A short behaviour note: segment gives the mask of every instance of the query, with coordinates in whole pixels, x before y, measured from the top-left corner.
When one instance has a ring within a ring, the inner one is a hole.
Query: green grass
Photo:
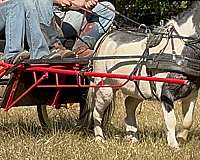
[[[69,110],[65,109],[58,111],[53,111],[52,116],[56,122],[52,131],[46,132],[42,130],[37,119],[36,109],[32,107],[28,108],[14,108],[7,112],[1,111],[0,118],[0,159],[6,160],[7,159],[17,160],[28,159],[70,159],[77,160],[75,159],[92,160],[109,160],[118,159],[122,160],[135,159],[162,159],[183,160],[199,159],[200,155],[199,149],[200,147],[200,126],[199,128],[200,114],[199,103],[198,103],[194,113],[194,123],[187,143],[181,144],[181,148],[179,151],[169,148],[166,141],[165,127],[161,110],[158,103],[145,101],[140,109],[139,107],[137,114],[140,134],[140,142],[136,144],[132,144],[123,139],[124,129],[123,119],[125,115],[123,105],[120,100],[117,100],[117,104],[115,113],[110,124],[106,130],[107,142],[103,144],[94,142],[94,138],[92,133],[83,134],[85,132],[79,131],[75,128],[77,114],[77,110]],[[177,122],[177,130],[181,129],[181,107],[178,102],[176,106]]]

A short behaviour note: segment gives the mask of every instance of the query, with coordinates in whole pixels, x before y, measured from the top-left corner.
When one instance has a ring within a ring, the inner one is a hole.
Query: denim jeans
[[[48,44],[42,31],[40,25],[43,24],[47,26],[49,26],[51,22],[52,16],[53,18],[52,5],[53,5],[52,0],[23,0],[24,5],[25,9],[26,17],[26,34],[28,43],[30,48],[31,58],[32,59],[38,59],[46,55],[49,55],[50,51],[49,50]]]
[[[4,54],[5,59],[8,59],[12,57],[19,52],[23,50],[25,25],[24,9],[23,4],[18,1],[14,0],[10,0],[10,1],[0,5],[0,31],[1,31],[5,28],[6,42],[5,51],[4,49],[5,56]]]
[[[67,11],[66,14],[62,12],[56,10],[55,12],[57,16],[61,17],[65,17],[64,18],[63,22],[68,24],[73,27],[78,35],[85,23],[90,22],[94,22],[96,23],[98,27],[98,31],[100,36],[108,30],[108,29],[111,25],[115,16],[115,12],[111,11],[116,9],[114,7],[110,2],[104,1],[103,0],[102,4],[106,5],[104,6],[102,5],[99,2],[92,11],[93,12],[96,14],[88,14],[84,15],[83,12],[84,11]],[[105,7],[105,6],[109,6],[107,7],[111,8],[112,10]],[[101,16],[98,16],[99,15]],[[103,18],[104,17],[106,18]],[[67,34],[67,31],[66,32]]]

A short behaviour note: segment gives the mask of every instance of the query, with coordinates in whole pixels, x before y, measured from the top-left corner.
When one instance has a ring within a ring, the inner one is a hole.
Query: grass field
[[[181,149],[177,151],[172,149],[167,146],[165,130],[162,113],[158,103],[145,101],[142,106],[138,111],[139,126],[140,134],[140,142],[136,144],[132,144],[123,139],[124,131],[124,123],[123,125],[124,112],[123,105],[120,100],[117,100],[117,106],[114,115],[110,124],[106,130],[107,142],[103,144],[99,144],[94,142],[92,133],[87,133],[80,131],[75,127],[78,107],[73,107],[70,109],[64,109],[52,111],[51,114],[55,118],[55,122],[53,130],[49,132],[44,132],[41,128],[37,119],[36,109],[34,107],[26,108],[14,108],[8,112],[1,111],[0,118],[0,159],[7,160],[7,159],[16,160],[33,159],[37,160],[46,159],[70,159],[77,160],[75,159],[94,160],[107,160],[118,159],[122,160],[135,159],[158,159],[167,160],[165,159],[183,160],[200,159],[200,129],[199,125],[200,117],[200,106],[198,101],[194,116],[194,123],[187,143],[181,145]],[[179,130],[181,125],[181,110],[180,103],[176,103],[177,123],[177,130]]]

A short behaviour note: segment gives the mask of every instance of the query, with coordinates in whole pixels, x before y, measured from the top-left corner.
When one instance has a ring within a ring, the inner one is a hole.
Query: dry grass
[[[15,108],[8,112],[1,111],[0,120],[0,159],[6,160],[7,159],[38,159],[74,159],[72,160],[81,159],[87,160],[90,159],[105,160],[120,159],[124,160],[129,159],[172,159],[176,160],[178,159],[182,160],[199,159],[200,155],[199,151],[200,145],[200,135],[199,137],[200,129],[199,125],[200,117],[200,111],[198,106],[195,111],[194,122],[188,142],[181,145],[181,150],[177,151],[170,149],[167,145],[165,131],[165,127],[161,110],[158,103],[152,102],[144,102],[140,113],[138,112],[140,131],[140,143],[136,144],[131,144],[123,139],[124,129],[123,125],[124,111],[122,103],[118,100],[116,109],[110,125],[107,130],[107,135],[108,141],[104,144],[98,144],[93,141],[93,135],[88,132],[88,136],[77,130],[75,126],[75,118],[77,115],[74,110],[70,111],[66,109],[58,111],[55,111],[53,117],[55,117],[56,122],[53,131],[49,132],[45,132],[41,129],[37,119],[36,110],[33,108]],[[177,104],[178,125],[178,129],[180,129],[181,114],[180,103]]]

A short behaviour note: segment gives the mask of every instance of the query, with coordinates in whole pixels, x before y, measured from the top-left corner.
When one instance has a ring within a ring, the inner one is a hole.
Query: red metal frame
[[[81,65],[77,64],[73,65],[75,64],[69,65],[71,64],[63,65],[54,65],[54,66],[47,64],[33,64],[26,66],[22,64],[15,66],[11,64],[7,64],[2,62],[0,62],[0,78],[10,69],[14,67],[18,68],[17,69],[16,76],[13,84],[12,87],[10,95],[6,103],[5,108],[6,111],[10,109],[34,88],[56,88],[58,89],[52,102],[52,106],[57,106],[58,104],[58,100],[61,88],[83,88],[96,87],[94,88],[107,87],[118,88],[122,87],[125,83],[118,85],[110,85],[104,84],[105,77],[106,78],[112,78],[123,79],[133,81],[143,80],[146,81],[153,81],[170,83],[174,83],[182,85],[187,85],[189,82],[186,80],[177,79],[171,78],[149,77],[143,76],[131,76],[122,74],[104,73],[99,73],[91,71],[81,71]],[[18,84],[19,82],[20,74],[23,72],[31,72],[33,75],[34,83],[25,91],[15,99],[13,98]],[[60,75],[72,75],[77,77],[77,83],[75,84],[63,84],[62,76]],[[51,85],[40,84],[43,80],[48,79],[49,73],[54,74],[55,76],[55,84]],[[100,83],[96,84],[86,84],[84,78],[86,77],[97,77],[101,78],[101,79]],[[37,72],[43,73],[41,77],[37,77],[36,74]]]

